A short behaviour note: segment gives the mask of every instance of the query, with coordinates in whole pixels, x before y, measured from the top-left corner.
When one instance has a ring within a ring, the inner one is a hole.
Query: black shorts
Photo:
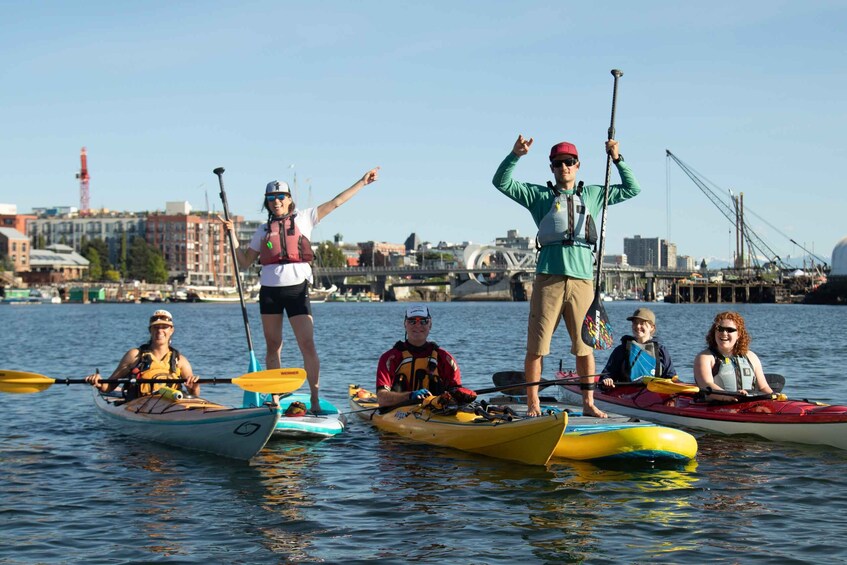
[[[308,282],[306,281],[298,285],[278,287],[261,286],[259,297],[260,313],[263,315],[281,315],[285,311],[288,315],[289,319],[299,315],[311,315],[311,308],[308,291]]]

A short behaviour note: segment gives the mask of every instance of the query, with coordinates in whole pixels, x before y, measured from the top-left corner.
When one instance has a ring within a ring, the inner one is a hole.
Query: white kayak
[[[117,431],[133,437],[187,449],[201,451],[235,459],[248,460],[263,448],[273,432],[279,417],[278,411],[269,405],[252,408],[232,408],[196,397],[162,394],[158,393],[127,401],[118,395],[104,394],[94,390],[94,401],[99,413]]]

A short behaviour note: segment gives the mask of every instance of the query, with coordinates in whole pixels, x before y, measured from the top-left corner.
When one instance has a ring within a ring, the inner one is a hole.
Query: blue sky
[[[163,209],[166,201],[188,200],[195,209],[221,208],[214,168],[223,165],[230,211],[257,220],[264,186],[271,179],[298,181],[300,207],[326,201],[377,165],[382,177],[324,220],[317,237],[401,242],[413,231],[425,240],[488,242],[512,229],[534,236],[530,214],[494,190],[490,178],[519,133],[536,139],[532,150],[517,167],[517,179],[542,183],[551,178],[546,157],[550,146],[565,139],[578,145],[581,157],[580,179],[601,184],[606,170],[603,144],[609,124],[613,67],[625,71],[619,86],[616,128],[622,151],[643,186],[641,196],[609,209],[606,253],[621,253],[625,235],[671,238],[682,255],[729,258],[735,243],[729,223],[665,154],[667,148],[721,189],[744,193],[745,205],[782,232],[829,261],[833,246],[847,234],[842,164],[845,160],[847,4],[838,1],[756,2],[420,2],[4,2],[0,30],[0,201],[27,213],[32,207],[79,204],[79,149],[88,147],[91,207],[124,210]],[[804,254],[781,234],[748,215],[759,235],[784,257]]]

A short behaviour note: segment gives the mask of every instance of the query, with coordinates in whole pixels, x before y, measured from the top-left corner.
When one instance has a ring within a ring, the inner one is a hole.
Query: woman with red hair
[[[707,348],[696,356],[694,364],[694,374],[697,385],[701,388],[719,391],[737,392],[746,395],[752,393],[774,393],[767,382],[759,357],[749,349],[750,339],[742,316],[738,312],[726,311],[717,314],[706,336]]]

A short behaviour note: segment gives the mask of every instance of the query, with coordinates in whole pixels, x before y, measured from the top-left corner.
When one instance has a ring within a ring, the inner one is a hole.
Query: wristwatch
[[[622,154],[619,154],[618,158],[617,160],[613,160],[614,163],[617,164],[625,160]]]

